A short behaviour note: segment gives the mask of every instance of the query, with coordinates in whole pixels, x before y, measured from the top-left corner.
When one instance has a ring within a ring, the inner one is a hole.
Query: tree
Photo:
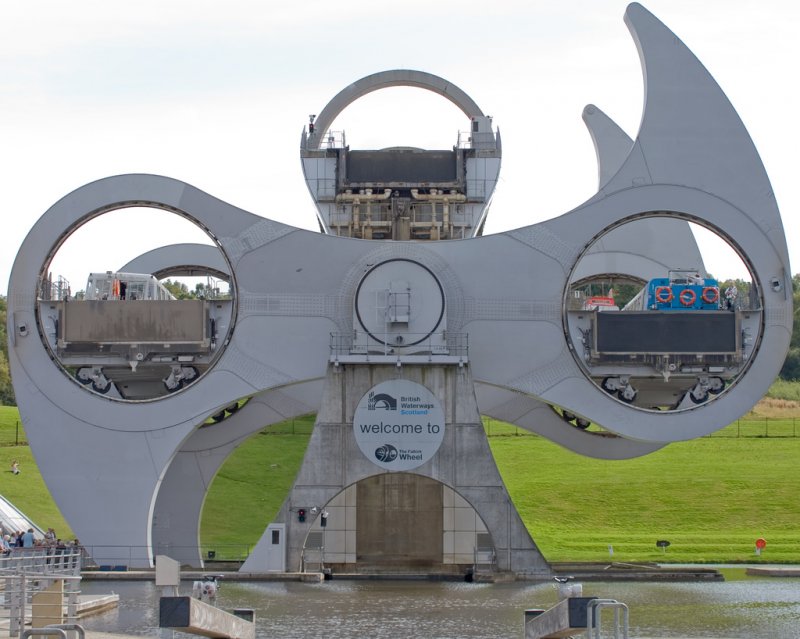
[[[642,287],[641,285],[624,283],[620,283],[613,286],[614,295],[613,295],[615,304],[620,308],[622,308],[638,294]]]
[[[757,303],[750,299],[751,295],[751,282],[740,279],[730,279],[718,282],[720,297],[723,303],[725,302],[725,291],[731,286],[735,286],[737,293],[737,304],[739,308],[754,308]]]
[[[796,349],[800,349],[800,274],[794,275],[792,280],[793,292],[793,323],[792,336],[790,344],[791,348]]]
[[[800,380],[800,274],[795,274],[792,279],[793,295],[793,326],[790,344],[790,349],[779,375],[781,379],[788,380]]]
[[[0,405],[15,405],[15,400],[8,362],[8,342],[6,329],[7,315],[7,302],[5,296],[0,296]]]
[[[0,405],[15,405],[14,395],[11,380],[9,368],[5,353],[0,350]]]
[[[194,291],[190,291],[187,285],[181,282],[168,279],[162,282],[163,286],[177,299],[192,299],[196,298],[196,294]]]

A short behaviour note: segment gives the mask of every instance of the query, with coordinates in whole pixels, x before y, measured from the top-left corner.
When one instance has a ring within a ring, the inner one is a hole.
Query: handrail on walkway
[[[36,574],[47,576],[80,575],[82,563],[82,553],[80,549],[69,548],[61,549],[54,547],[35,547],[33,548],[15,548],[7,555],[0,555],[0,577],[17,575],[24,572],[29,575]]]
[[[63,639],[67,639],[67,635],[65,629],[59,628],[46,627],[44,628],[32,628],[24,630],[20,637],[23,639],[33,636],[48,635],[58,636]]]
[[[82,625],[75,623],[65,623],[63,624],[50,624],[45,628],[50,628],[59,629],[65,631],[73,631],[77,633],[79,639],[85,639],[85,630]]]

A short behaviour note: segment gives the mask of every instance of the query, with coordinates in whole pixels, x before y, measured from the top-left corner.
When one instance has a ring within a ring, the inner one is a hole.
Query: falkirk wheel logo
[[[398,450],[390,444],[385,444],[375,449],[375,457],[379,462],[386,463],[392,462],[396,460],[398,456]]]
[[[427,462],[438,452],[444,437],[445,425],[444,411],[435,395],[426,387],[406,379],[395,379],[380,383],[368,391],[359,402],[354,412],[353,431],[354,437],[364,457],[382,469],[394,471],[406,471],[420,466]]]

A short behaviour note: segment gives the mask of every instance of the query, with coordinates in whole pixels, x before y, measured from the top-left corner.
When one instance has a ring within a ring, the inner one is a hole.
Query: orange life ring
[[[671,302],[673,298],[673,292],[669,286],[658,286],[655,291],[655,297],[658,302],[664,304]]]
[[[705,303],[709,304],[713,304],[719,301],[719,289],[715,287],[705,287],[702,292],[702,299]]]
[[[697,296],[695,292],[691,289],[685,289],[680,292],[679,299],[682,305],[687,306],[691,306],[695,303]]]

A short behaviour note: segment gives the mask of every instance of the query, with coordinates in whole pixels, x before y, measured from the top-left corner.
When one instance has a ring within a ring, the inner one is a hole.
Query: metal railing
[[[478,547],[474,547],[473,568],[473,574],[485,573],[490,574],[496,571],[496,553],[494,547]]]
[[[304,547],[301,553],[301,573],[312,572],[323,572],[325,569],[325,563],[324,546],[318,547]]]
[[[437,356],[444,356],[460,358],[466,361],[469,346],[467,333],[453,333],[449,332],[433,333],[378,333],[373,335],[364,331],[354,331],[345,333],[330,333],[330,351],[331,361],[350,355],[368,356],[375,355],[396,357],[401,359],[411,355],[423,355],[432,359]]]
[[[45,576],[58,575],[79,576],[83,562],[83,554],[81,549],[49,547],[38,547],[34,548],[13,548],[9,554],[0,556],[0,577],[25,573]]]
[[[800,425],[797,418],[760,417],[740,419],[726,427],[707,436],[708,437],[749,438],[795,438],[800,436]]]
[[[49,625],[53,622],[74,624],[77,619],[81,577],[82,554],[80,549],[70,548],[41,547],[30,549],[15,549],[8,554],[0,557],[0,588],[2,592],[0,607],[0,628],[7,628],[10,636],[24,638],[26,624],[44,621]],[[45,594],[56,582],[62,582],[63,586]]]
[[[766,417],[758,418],[741,418],[730,425],[703,437],[708,438],[795,438],[800,437],[800,418],[778,418]],[[537,434],[524,428],[485,417],[484,422],[487,437],[528,436],[538,436]]]
[[[40,279],[40,291],[41,299],[46,300],[60,300],[69,299],[71,292],[70,284],[67,279],[59,275],[54,281],[51,276]]]
[[[459,131],[456,145],[459,149],[486,148],[496,147],[497,141],[495,131]]]
[[[610,629],[611,635],[614,639],[628,639],[629,635],[629,617],[627,604],[612,599],[594,599],[588,603],[587,612],[587,629],[585,635],[586,639],[601,639],[602,625],[601,613],[605,609],[609,609],[613,611],[613,624]]]
[[[152,558],[158,555],[168,555],[190,565],[196,563],[195,567],[200,568],[200,559],[204,562],[243,562],[249,555],[252,547],[247,544],[221,544],[183,545],[160,543],[150,548],[146,546],[104,545],[87,545],[84,550],[90,558],[83,565],[94,570],[107,571],[148,570],[152,568]]]
[[[329,130],[322,135],[321,139],[320,148],[325,148],[329,149],[338,148],[346,148],[346,137],[344,131],[335,131]]]

